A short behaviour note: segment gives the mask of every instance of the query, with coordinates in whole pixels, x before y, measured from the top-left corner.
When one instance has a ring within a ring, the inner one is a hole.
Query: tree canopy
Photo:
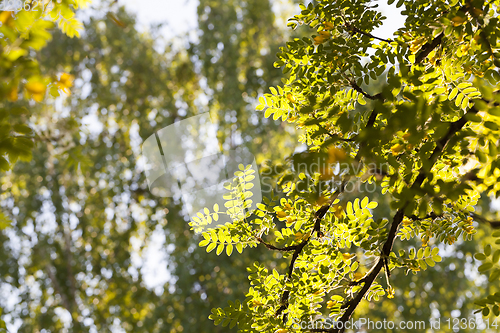
[[[441,327],[434,332],[450,332],[446,319],[468,320],[463,332],[485,331],[478,323],[481,315],[493,333],[499,312],[500,234],[491,202],[499,190],[498,137],[500,126],[498,1],[387,1],[406,17],[405,26],[393,32],[395,37],[375,36],[385,19],[372,1],[317,1],[300,7],[287,26],[279,24],[276,1],[199,1],[197,38],[179,47],[161,37],[161,30],[138,31],[134,17],[115,2],[106,2],[82,25],[73,13],[88,2],[61,1],[40,10],[1,11],[0,160],[0,308],[8,329],[26,332],[144,331],[149,332],[335,332],[343,330],[325,324],[325,318],[344,323],[353,319],[426,321],[441,319]],[[156,197],[149,192],[140,148],[145,139],[164,127],[207,111],[216,116],[218,143],[231,147],[240,143],[255,153],[257,168],[242,165],[227,188],[226,205],[206,207],[189,220],[181,199]],[[250,203],[250,189],[260,181],[263,201]],[[220,227],[211,222],[226,213],[233,222]]]
[[[301,6],[302,12],[291,19],[289,26],[307,25],[314,31],[311,37],[291,39],[279,52],[275,67],[282,67],[288,79],[260,99],[259,109],[268,117],[292,124],[305,130],[299,141],[308,145],[307,157],[300,159],[304,167],[293,161],[280,179],[279,185],[285,197],[262,201],[254,213],[239,214],[251,199],[245,189],[228,186],[227,214],[235,218],[233,223],[205,232],[201,246],[230,254],[232,249],[260,246],[282,253],[289,261],[288,271],[269,270],[264,263],[255,263],[249,270],[252,285],[245,300],[214,310],[211,318],[218,324],[235,326],[242,332],[286,332],[290,330],[341,332],[363,300],[374,302],[383,297],[393,298],[395,294],[391,276],[393,270],[416,274],[441,262],[440,250],[458,240],[469,241],[477,231],[473,220],[483,223],[487,220],[476,213],[474,208],[482,194],[496,196],[499,189],[498,141],[500,96],[497,92],[500,62],[498,50],[498,3],[481,1],[401,1],[395,7],[404,6],[405,25],[396,31],[393,40],[372,36],[373,30],[385,19],[370,1],[320,1]],[[383,215],[377,211],[378,202],[360,193],[355,200],[347,200],[347,195],[360,182],[367,186],[373,183],[381,188],[381,196],[389,201],[390,211]],[[498,281],[500,271],[497,265],[500,253],[488,244],[475,258],[483,261],[478,272],[489,274],[490,283]],[[476,303],[483,315],[499,315],[498,294],[494,293]],[[325,314],[334,318],[339,325],[327,328],[293,326],[299,322],[308,321]],[[202,224],[214,216],[209,209],[193,219],[192,226]],[[249,169],[243,166],[235,176],[244,186]],[[374,92],[370,92],[370,85],[383,77],[384,83]],[[421,239],[417,244],[407,242],[413,238]]]

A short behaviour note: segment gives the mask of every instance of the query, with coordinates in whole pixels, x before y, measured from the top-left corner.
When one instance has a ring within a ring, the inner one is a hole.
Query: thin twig
[[[297,247],[298,245],[287,246],[282,248],[277,247],[264,241],[262,238],[258,237],[256,237],[257,241],[262,244],[267,248],[271,250],[281,251],[283,252],[294,251]]]
[[[366,32],[361,30],[355,26],[347,22],[345,22],[345,25],[350,31],[364,35],[369,37],[375,39],[389,43],[390,43],[390,40],[385,39],[378,37],[375,36],[370,33]]]
[[[352,88],[359,93],[360,93],[365,97],[371,100],[381,100],[383,101],[384,99],[381,93],[379,93],[375,95],[371,95],[362,90],[356,83],[355,81],[351,80],[349,82]]]
[[[487,223],[493,228],[500,228],[500,220],[490,220],[482,216],[475,213],[471,213],[471,217],[479,222],[486,223]]]
[[[416,57],[415,60],[415,64],[420,64],[437,46],[441,44],[444,33],[442,33],[437,36],[430,42],[426,43],[421,49],[419,53]]]

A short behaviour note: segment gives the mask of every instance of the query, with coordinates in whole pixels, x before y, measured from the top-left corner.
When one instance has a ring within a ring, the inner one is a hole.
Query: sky
[[[146,29],[151,24],[166,23],[166,26],[163,30],[165,37],[170,38],[190,31],[196,28],[197,24],[197,12],[198,0],[118,0],[118,4],[123,5],[131,12],[136,14],[140,28]]]
[[[137,15],[139,26],[146,29],[150,24],[161,23],[166,23],[166,28],[164,29],[165,37],[173,37],[183,33],[189,32],[196,28],[197,22],[197,10],[198,0],[118,0],[118,4],[125,5],[127,9]],[[395,4],[389,6],[386,1],[375,1],[373,2],[379,4],[379,8],[387,18],[386,22],[383,27],[379,28],[375,31],[378,35],[374,34],[379,37],[384,38],[390,38],[393,32],[404,25],[404,17],[400,14],[402,7],[397,9]],[[274,0],[278,5],[273,8],[279,8],[279,3],[289,2],[286,0]],[[297,15],[298,13],[298,5],[297,7]]]

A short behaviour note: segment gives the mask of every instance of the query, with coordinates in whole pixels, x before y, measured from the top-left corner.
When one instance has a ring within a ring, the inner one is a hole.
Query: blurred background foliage
[[[228,332],[229,328],[215,327],[208,317],[211,308],[224,305],[230,300],[243,299],[249,286],[246,268],[255,261],[264,262],[270,268],[287,269],[279,254],[259,247],[238,256],[214,256],[198,246],[199,238],[190,231],[180,201],[153,197],[148,190],[141,158],[141,142],[154,132],[184,118],[207,111],[217,114],[219,142],[226,148],[244,144],[257,153],[257,161],[276,181],[287,169],[286,158],[299,148],[295,130],[263,117],[255,108],[257,97],[281,80],[281,71],[273,67],[276,52],[291,35],[282,22],[291,13],[272,10],[278,1],[266,0],[200,0],[198,6],[198,26],[195,39],[178,47],[162,37],[159,27],[139,31],[134,16],[115,2],[102,2],[86,22],[78,39],[76,32],[51,29],[57,17],[38,23],[48,31],[38,29],[27,37],[9,36],[8,28],[20,34],[19,19],[0,12],[1,55],[0,124],[0,206],[0,286],[1,328],[6,326],[14,332]],[[441,264],[416,276],[394,271],[395,299],[385,299],[372,310],[366,305],[358,315],[390,320],[427,320],[438,313],[444,318],[453,316],[468,317],[474,309],[473,300],[484,290],[485,280],[478,278],[472,254],[483,244],[491,241],[485,226],[472,242],[459,242],[447,248]],[[13,60],[11,44],[16,40],[23,51]],[[380,203],[379,210],[389,210],[375,191],[372,197]],[[482,212],[489,212],[489,199],[482,200]],[[25,42],[42,37],[38,44]],[[292,32],[300,38],[302,31]]]

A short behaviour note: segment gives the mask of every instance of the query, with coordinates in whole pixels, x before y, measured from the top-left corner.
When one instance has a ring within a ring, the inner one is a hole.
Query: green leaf
[[[13,126],[14,131],[16,131],[18,133],[24,134],[28,134],[32,132],[32,130],[29,126],[22,124],[17,124]]]
[[[0,170],[4,171],[8,171],[10,168],[10,166],[8,162],[4,157],[0,156]]]
[[[432,258],[426,258],[425,261],[430,267],[434,267],[435,265],[435,263]]]
[[[481,273],[483,273],[487,271],[493,267],[493,264],[491,263],[486,263],[482,264],[482,265],[478,267],[478,271]]]
[[[201,241],[200,240],[199,245],[201,247],[203,247],[209,244],[210,243],[210,239],[205,239]]]
[[[208,253],[212,251],[217,245],[217,243],[212,243],[206,248],[206,252]]]
[[[485,127],[489,129],[494,131],[498,131],[500,129],[499,125],[495,123],[490,121],[486,121],[484,124]]]
[[[489,315],[490,311],[491,310],[487,307],[485,307],[482,312],[483,316],[487,317]]]
[[[455,103],[455,104],[457,107],[461,105],[462,99],[465,97],[463,93],[459,93],[456,98]]]
[[[487,244],[484,249],[484,253],[487,257],[491,255],[492,248],[490,244]]]
[[[438,255],[433,255],[432,257],[433,261],[437,262],[441,262],[442,261],[442,257]]]
[[[219,255],[221,254],[224,249],[224,243],[222,243],[217,246],[216,254]]]
[[[4,213],[0,211],[0,230],[2,230],[10,226],[12,222]]]
[[[496,250],[493,254],[492,259],[492,263],[495,263],[493,264],[497,263],[500,258],[500,250]]]
[[[418,259],[422,259],[424,256],[424,249],[422,248],[420,248],[417,253],[417,257]]]
[[[476,253],[474,256],[474,258],[481,261],[486,259],[486,256],[482,253]]]
[[[490,274],[489,278],[489,282],[492,283],[496,281],[500,278],[500,269],[494,269]]]
[[[445,91],[446,93],[447,88],[445,87],[436,87],[438,88],[434,89],[434,93],[438,95],[440,95],[444,93]]]
[[[450,101],[454,99],[457,95],[458,93],[458,89],[456,88],[454,88],[450,93],[448,96],[448,98]]]
[[[229,257],[231,255],[233,251],[233,247],[232,243],[228,243],[226,247],[226,253]]]
[[[274,110],[270,107],[268,107],[265,112],[264,114],[265,118],[269,118],[270,115],[274,113]]]

